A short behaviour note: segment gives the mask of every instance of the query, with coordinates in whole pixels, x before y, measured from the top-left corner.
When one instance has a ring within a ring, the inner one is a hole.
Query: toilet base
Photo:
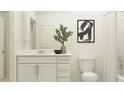
[[[98,75],[96,73],[92,72],[86,72],[82,73],[82,81],[85,82],[98,82]]]

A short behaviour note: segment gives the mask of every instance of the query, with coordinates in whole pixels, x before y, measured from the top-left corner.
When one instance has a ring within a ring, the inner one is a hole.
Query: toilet
[[[97,82],[98,81],[98,77],[97,73],[93,72],[94,70],[96,59],[94,58],[79,58],[78,61],[81,74],[82,81],[85,82]]]

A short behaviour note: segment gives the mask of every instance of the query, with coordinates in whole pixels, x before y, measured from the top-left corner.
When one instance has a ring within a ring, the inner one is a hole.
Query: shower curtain
[[[104,50],[105,48],[104,57],[103,72],[103,81],[107,82],[111,82],[116,81],[117,67],[117,57],[116,53],[117,55],[116,50],[116,12],[108,12],[104,14],[104,46],[105,44],[104,48],[105,46]]]

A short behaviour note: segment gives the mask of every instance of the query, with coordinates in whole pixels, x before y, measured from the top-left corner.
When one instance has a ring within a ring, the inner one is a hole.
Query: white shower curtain
[[[105,41],[104,43],[105,47],[104,45],[105,49],[104,56],[103,73],[103,80],[109,82],[116,81],[117,68],[117,64],[115,63],[117,63],[116,59],[117,61],[116,50],[116,20],[117,22],[116,17],[117,19],[116,14],[116,12],[107,12],[104,16],[104,41]]]

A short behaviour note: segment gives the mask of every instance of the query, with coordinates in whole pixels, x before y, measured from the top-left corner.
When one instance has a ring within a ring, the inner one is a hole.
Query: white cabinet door
[[[41,82],[56,82],[56,64],[39,64],[38,67],[38,81]]]
[[[0,78],[1,80],[4,76],[3,72],[4,74],[4,63],[3,65],[4,61],[4,52],[3,54],[4,48],[4,31],[3,30],[4,26],[4,22],[3,18],[0,17]]]
[[[17,79],[18,77],[17,81],[24,82],[36,82],[37,80],[37,64],[19,64],[18,67],[18,75]]]

